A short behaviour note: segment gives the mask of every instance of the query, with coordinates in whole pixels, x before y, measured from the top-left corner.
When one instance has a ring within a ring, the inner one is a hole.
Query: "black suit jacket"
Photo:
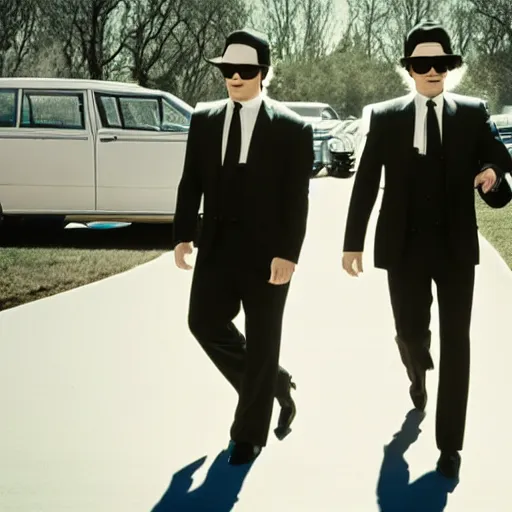
[[[309,179],[314,158],[313,149],[312,128],[296,114],[276,101],[264,98],[258,114],[251,140],[245,169],[246,175],[242,201],[243,207],[241,215],[246,242],[255,263],[268,265],[273,257],[278,257],[297,263],[305,235],[308,210]],[[204,197],[202,226],[198,242],[199,253],[204,255],[211,247],[219,220],[219,177],[222,170],[222,139],[227,99],[197,107],[191,119],[183,174],[178,189],[174,229],[175,243],[195,240],[200,200]]]
[[[373,105],[369,130],[356,174],[348,214],[343,251],[363,251],[368,222],[378,194],[382,167],[385,171],[385,184],[380,212],[378,217],[374,250],[375,267],[389,269],[399,262],[404,249],[406,233],[408,186],[408,173],[414,172],[414,161],[415,151],[413,147],[415,112],[413,96],[409,95]],[[484,165],[492,164],[498,175],[500,186],[497,192],[489,192],[488,195],[501,194],[501,187],[509,187],[502,173],[512,171],[512,160],[504,145],[493,136],[485,103],[481,100],[445,92],[442,133],[443,143],[443,157],[446,175],[446,196],[451,249],[461,262],[479,264],[479,251],[474,196],[474,179]]]

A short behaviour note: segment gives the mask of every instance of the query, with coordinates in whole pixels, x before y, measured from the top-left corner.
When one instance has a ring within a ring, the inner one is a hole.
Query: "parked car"
[[[494,122],[497,130],[502,141],[505,145],[512,157],[512,112],[509,113],[499,114],[491,116],[492,121]]]
[[[61,226],[65,219],[82,221],[117,220],[140,222],[172,221],[176,205],[176,192],[182,173],[189,126],[193,108],[172,94],[127,83],[88,80],[33,78],[0,78],[0,151],[2,158],[0,169],[0,210],[6,221],[40,218]]]
[[[495,124],[501,139],[503,143],[507,148],[512,157],[512,111],[508,114],[500,114],[491,116]]]
[[[355,154],[358,141],[358,136],[361,120],[353,117],[343,121],[330,131],[325,140],[325,144],[327,148],[324,158],[324,165],[329,175],[334,177],[343,178],[348,178],[354,175]]]
[[[311,124],[313,128],[313,145],[315,157],[312,172],[312,176],[316,176],[325,166],[325,160],[330,158],[329,152],[324,142],[330,137],[329,132],[341,123],[338,113],[328,104],[320,102],[298,102],[284,101],[283,104],[301,116],[303,119]]]

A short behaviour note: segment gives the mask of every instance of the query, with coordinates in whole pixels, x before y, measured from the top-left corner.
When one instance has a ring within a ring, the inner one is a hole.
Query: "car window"
[[[169,101],[166,99],[164,99],[163,104],[163,111],[162,130],[167,131],[188,131],[190,123],[189,118],[185,114]]]
[[[0,90],[0,127],[12,127],[16,126],[16,120],[17,92],[13,90]]]
[[[116,94],[110,95],[102,93],[96,93],[96,99],[100,114],[102,126],[110,128],[119,128],[127,130],[141,130],[174,132],[188,131],[190,122],[188,117],[181,109],[166,98],[159,96],[140,96]]]
[[[321,111],[318,107],[314,107],[298,105],[293,105],[287,104],[288,107],[299,115],[303,117],[321,117]]]
[[[115,97],[107,96],[101,96],[100,99],[103,109],[105,116],[107,125],[110,127],[122,128],[122,123],[116,99]]]
[[[329,107],[330,108],[325,108],[322,112],[322,119],[335,120],[339,119],[339,117],[335,110]]]
[[[335,119],[335,117],[332,112],[328,109],[324,109],[321,114],[321,118],[323,119],[330,120]]]
[[[66,93],[56,92],[24,91],[23,96],[21,122],[21,127],[26,128],[40,128],[81,129],[85,129],[84,104],[83,93],[78,93],[72,92]]]
[[[152,130],[160,130],[160,107],[158,98],[124,97],[119,97],[119,105],[122,117],[124,121],[123,125],[125,129]]]

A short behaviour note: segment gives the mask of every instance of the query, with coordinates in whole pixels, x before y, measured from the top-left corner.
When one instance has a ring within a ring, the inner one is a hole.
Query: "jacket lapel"
[[[210,136],[211,138],[211,146],[212,150],[211,161],[215,167],[220,167],[222,163],[222,143],[224,124],[227,108],[227,100],[217,107],[211,110],[209,115],[212,123]]]
[[[253,166],[256,165],[259,159],[268,152],[269,148],[268,142],[269,138],[269,131],[271,128],[271,123],[274,116],[274,111],[272,105],[267,99],[263,98],[256,121],[249,148],[249,152],[247,158],[247,165]]]
[[[445,157],[451,154],[451,152],[453,141],[453,137],[456,132],[455,126],[456,122],[456,116],[457,106],[455,101],[449,93],[445,93],[444,96],[443,119],[442,142],[443,140],[443,150]]]
[[[402,128],[402,136],[406,138],[403,142],[405,148],[410,148],[412,155],[414,151],[414,143],[415,121],[415,112],[416,110],[414,100],[414,95],[410,95],[405,97],[401,110],[402,114],[402,120],[401,124]]]

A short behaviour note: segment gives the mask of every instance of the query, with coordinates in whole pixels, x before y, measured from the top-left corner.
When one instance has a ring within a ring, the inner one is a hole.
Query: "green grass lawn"
[[[512,203],[501,209],[493,209],[487,206],[480,197],[476,193],[476,207],[479,229],[480,233],[496,248],[511,269],[512,269]]]
[[[69,229],[58,232],[53,235],[22,231],[8,234],[2,233],[0,237],[0,310],[6,309],[72,289],[113,275],[130,269],[151,260],[172,248],[171,226],[163,226],[140,225],[108,230]],[[512,203],[502,209],[495,210],[490,208],[476,195],[477,214],[480,232],[500,253],[512,269]]]
[[[47,234],[25,232],[2,234],[0,252],[0,310],[4,310],[81,286],[127,270],[149,261],[171,249],[172,245],[171,228],[167,226],[130,226],[123,228],[104,230],[67,229],[51,236]]]

